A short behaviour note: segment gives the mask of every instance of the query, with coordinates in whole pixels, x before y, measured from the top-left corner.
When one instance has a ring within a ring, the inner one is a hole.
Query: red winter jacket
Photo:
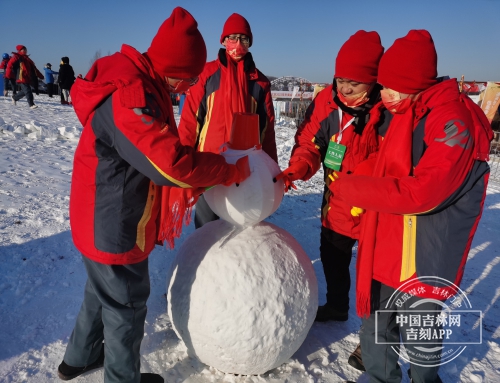
[[[206,64],[197,84],[191,87],[186,97],[179,126],[179,134],[182,144],[196,147],[198,151],[218,153],[221,145],[229,141],[231,127],[226,127],[223,104],[226,98],[220,83],[222,71],[227,71],[225,49],[221,49],[217,60],[210,62]],[[248,81],[248,90],[251,96],[253,110],[250,112],[259,114],[259,119],[262,148],[269,156],[277,162],[277,152],[275,140],[274,121],[274,111],[269,80],[256,68],[251,54],[247,53],[244,58],[245,62],[245,70]]]
[[[364,231],[374,230],[372,278],[394,288],[399,288],[406,281],[415,277],[431,276],[445,279],[459,285],[463,274],[465,263],[478,222],[481,216],[489,174],[487,152],[492,135],[487,121],[475,119],[460,97],[456,79],[441,82],[423,92],[415,105],[415,117],[413,121],[413,137],[404,135],[403,123],[408,113],[394,116],[378,156],[374,172],[392,154],[391,169],[397,169],[398,164],[410,168],[408,176],[398,177],[388,175],[380,177],[358,176],[345,176],[335,182],[335,196],[350,205],[379,213],[373,228],[367,227],[367,216],[364,220],[358,258],[358,274],[369,263],[364,257]],[[419,288],[413,285],[414,290],[408,292],[419,296],[436,298],[430,285],[421,284]]]
[[[161,78],[156,75],[148,58],[129,46],[123,44],[121,52],[97,60],[84,79],[77,79],[70,93],[75,111],[84,128],[75,153],[70,200],[70,221],[74,243],[82,254],[95,261],[106,264],[132,264],[144,260],[154,248],[158,230],[158,220],[162,189],[156,185],[188,188],[210,186],[225,182],[236,172],[234,165],[228,165],[222,156],[210,153],[197,153],[190,147],[183,147],[180,143],[173,114],[170,96]]]
[[[315,174],[325,159],[326,152],[330,141],[336,141],[340,130],[339,109],[334,100],[333,83],[319,93],[308,108],[305,119],[299,128],[295,136],[295,144],[289,161],[290,165],[299,161],[305,161],[310,167],[303,179],[307,180]],[[373,107],[369,105],[364,105],[371,117],[364,129],[360,131],[353,124],[343,131],[340,144],[347,146],[340,170],[346,173],[352,173],[360,163],[367,159],[371,154],[377,151],[379,142],[387,126],[389,118],[380,118],[381,103]],[[328,187],[331,181],[328,176],[333,171],[323,165],[325,184],[322,207],[322,225],[343,235],[353,238],[358,238],[359,232],[360,217],[351,216],[351,206],[333,196]],[[352,118],[343,112],[343,121],[348,120]],[[378,98],[378,90],[374,97]]]
[[[43,75],[36,67],[33,61],[26,55],[12,52],[13,54],[7,66],[5,77],[11,79],[15,79],[17,83],[32,84],[32,82],[37,80],[32,78],[32,74],[35,74],[39,79],[44,79]]]
[[[8,59],[2,59],[1,63],[0,64],[0,69],[4,70],[5,71],[7,67],[7,65],[10,60],[10,58],[6,58]],[[5,77],[7,78],[6,75]]]

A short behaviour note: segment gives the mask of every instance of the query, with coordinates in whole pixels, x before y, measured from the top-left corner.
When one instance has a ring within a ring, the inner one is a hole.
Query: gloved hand
[[[275,177],[272,182],[277,182],[278,180],[283,179],[285,190],[286,193],[288,191],[292,188],[297,189],[293,182],[294,181],[301,179],[305,176],[310,166],[304,160],[299,160],[291,165],[286,169]]]
[[[251,172],[249,165],[249,161],[248,156],[244,156],[236,161],[236,164],[232,166],[234,166],[234,172],[229,178],[223,185],[228,186],[234,184],[235,182],[237,187],[242,182],[250,176]]]

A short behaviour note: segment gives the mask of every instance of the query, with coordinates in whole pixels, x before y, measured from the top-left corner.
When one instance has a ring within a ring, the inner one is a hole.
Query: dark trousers
[[[385,307],[395,290],[395,289],[373,280],[371,299],[372,311],[369,317],[362,320],[362,326],[360,332],[360,338],[363,363],[370,378],[369,383],[399,383],[402,379],[402,372],[398,362],[399,356],[393,349],[394,344],[399,345],[401,339],[411,360],[411,355],[420,354],[418,347],[422,347],[422,345],[408,343],[406,332],[400,330],[400,326],[396,322],[396,316],[422,310],[437,311],[441,309],[441,305],[431,302],[420,303],[422,299],[414,296],[403,303],[401,307]],[[410,368],[413,383],[441,383],[438,373],[439,366],[429,367],[411,363]],[[437,340],[431,340],[428,344],[432,347],[437,345]],[[378,310],[399,310],[396,312],[375,312]],[[438,355],[442,350],[438,350],[433,353],[427,353],[427,355]],[[434,324],[430,329],[439,329],[440,327]],[[421,304],[412,307],[417,301]],[[438,362],[440,358],[430,359]],[[392,344],[384,344],[391,341]]]
[[[212,221],[218,220],[219,218],[211,209],[207,203],[205,199],[203,194],[202,194],[195,205],[195,217],[194,221],[196,230],[205,224]]]
[[[16,95],[17,91],[17,84],[15,79],[11,79],[9,80],[13,91],[13,95]]]
[[[104,383],[140,383],[140,345],[143,338],[145,319],[147,310],[146,303],[150,293],[150,284],[148,268],[148,259],[136,264],[128,265],[106,265],[92,261],[84,256],[83,260],[88,276],[84,294],[84,300],[77,318],[75,327],[70,337],[64,358],[65,362],[70,366],[81,367],[91,364],[96,361],[99,356],[103,338],[105,342]]]
[[[11,80],[5,77],[3,77],[4,85],[4,92],[7,92],[8,90],[8,88],[10,81]]]
[[[48,83],[46,84],[47,88],[47,92],[49,97],[53,97],[53,85],[55,84],[51,83]]]
[[[14,100],[17,101],[26,96],[27,101],[29,105],[30,106],[34,105],[33,92],[32,94],[31,86],[28,84],[22,83],[20,84],[21,88],[21,91],[17,92],[13,97]]]
[[[320,244],[320,254],[326,281],[327,289],[327,304],[339,312],[347,312],[349,309],[349,292],[351,283],[350,272],[349,268],[352,256],[352,249],[356,240],[338,233],[334,231],[322,226]]]

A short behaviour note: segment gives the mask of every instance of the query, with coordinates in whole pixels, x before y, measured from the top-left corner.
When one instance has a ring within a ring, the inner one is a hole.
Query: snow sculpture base
[[[168,287],[168,312],[176,334],[183,340],[191,355],[195,356],[202,362],[226,373],[247,374],[261,374],[286,362],[297,350],[303,342],[314,320],[318,305],[318,290],[316,277],[310,260],[300,245],[288,232],[272,224],[263,222],[244,230],[226,241],[236,228],[226,221],[218,220],[207,224],[190,235],[179,249],[169,274]]]
[[[233,164],[241,157],[248,155],[251,175],[237,187],[235,184],[228,186],[220,185],[208,190],[204,194],[206,202],[219,217],[239,227],[248,227],[262,221],[275,212],[282,200],[284,191],[284,185],[282,179],[274,184],[273,180],[281,171],[277,163],[266,153],[260,149],[253,148],[246,150],[234,150],[228,147],[222,154],[228,163]]]

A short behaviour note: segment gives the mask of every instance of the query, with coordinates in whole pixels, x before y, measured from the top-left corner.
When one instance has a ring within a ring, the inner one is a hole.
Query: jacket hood
[[[95,61],[85,78],[77,78],[71,90],[71,97],[73,101],[75,112],[83,126],[85,126],[90,116],[100,103],[108,97],[115,91],[120,90],[122,93],[122,104],[128,108],[141,108],[146,106],[145,96],[142,84],[142,77],[145,75],[155,76],[152,66],[148,59],[131,46],[123,45],[121,51],[109,56],[107,56]]]
[[[433,86],[422,92],[421,96],[417,103],[416,109],[419,109],[419,103],[423,103],[427,107],[431,109],[452,101],[460,101],[469,110],[473,123],[471,127],[471,134],[474,140],[474,153],[475,159],[482,161],[488,161],[489,157],[490,143],[494,135],[490,124],[481,108],[476,104],[465,94],[460,94],[456,78],[440,82]]]

